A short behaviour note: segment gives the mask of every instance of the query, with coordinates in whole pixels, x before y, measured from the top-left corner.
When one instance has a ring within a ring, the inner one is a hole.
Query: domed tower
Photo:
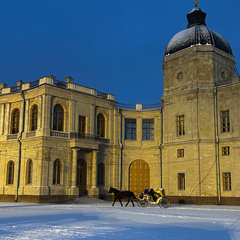
[[[165,187],[168,195],[172,196],[172,199],[181,200],[190,195],[193,202],[214,203],[221,201],[221,195],[234,194],[223,190],[221,183],[225,180],[220,180],[226,161],[221,164],[221,158],[222,144],[230,147],[227,141],[235,136],[239,136],[239,126],[231,123],[231,119],[238,119],[237,113],[240,109],[234,109],[240,92],[239,83],[239,78],[234,77],[235,63],[231,47],[225,38],[218,33],[208,28],[206,22],[206,14],[198,6],[199,1],[195,0],[195,7],[187,14],[188,24],[187,29],[179,32],[171,39],[166,48],[163,64],[164,77],[163,110],[163,187]],[[208,181],[203,181],[206,176],[208,176]],[[229,164],[225,169],[229,168]]]
[[[164,95],[168,95],[169,90],[188,83],[194,83],[199,85],[197,86],[208,86],[212,87],[215,83],[221,85],[231,81],[234,76],[235,63],[231,47],[225,38],[218,33],[208,28],[205,21],[206,15],[197,5],[187,14],[188,24],[187,29],[179,32],[171,39],[166,48],[163,66],[164,74]]]

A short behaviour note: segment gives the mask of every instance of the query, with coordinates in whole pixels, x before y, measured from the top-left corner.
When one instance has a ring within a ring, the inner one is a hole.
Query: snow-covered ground
[[[120,207],[118,201],[113,208],[110,203],[98,200],[94,200],[88,197],[85,197],[75,202],[64,204],[34,204],[12,203],[0,203],[0,239],[76,239],[132,239],[136,240],[143,239],[185,240],[210,239],[216,240],[240,239],[240,207],[226,206],[206,206],[184,205],[173,205],[168,209],[163,209],[156,206],[149,206],[145,208],[133,207],[129,203],[129,207]]]

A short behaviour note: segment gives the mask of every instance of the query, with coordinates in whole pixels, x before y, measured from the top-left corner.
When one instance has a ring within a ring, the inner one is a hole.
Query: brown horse
[[[128,203],[131,201],[133,205],[133,207],[135,206],[133,200],[136,200],[136,198],[133,192],[129,191],[120,191],[115,188],[110,187],[109,191],[107,192],[110,193],[114,193],[114,200],[112,205],[113,207],[116,201],[116,200],[120,200],[119,201],[122,207],[123,205],[121,201],[121,199],[127,199],[128,201],[125,207],[127,207]]]

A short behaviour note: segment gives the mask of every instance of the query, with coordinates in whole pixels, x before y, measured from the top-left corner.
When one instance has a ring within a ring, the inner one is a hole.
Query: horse
[[[116,200],[120,200],[119,201],[122,207],[123,205],[121,201],[121,199],[127,199],[128,201],[126,205],[124,206],[127,207],[128,203],[131,201],[133,205],[133,207],[135,206],[133,200],[137,199],[136,198],[133,192],[129,191],[120,191],[115,188],[110,187],[109,191],[107,192],[110,193],[114,193],[114,200],[112,205],[113,207],[116,201]]]

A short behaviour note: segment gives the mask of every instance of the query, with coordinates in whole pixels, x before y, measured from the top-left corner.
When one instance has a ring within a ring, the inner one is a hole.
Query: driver
[[[150,197],[151,195],[154,202],[157,200],[157,198],[161,196],[160,194],[156,192],[152,189],[150,189],[149,193]]]

